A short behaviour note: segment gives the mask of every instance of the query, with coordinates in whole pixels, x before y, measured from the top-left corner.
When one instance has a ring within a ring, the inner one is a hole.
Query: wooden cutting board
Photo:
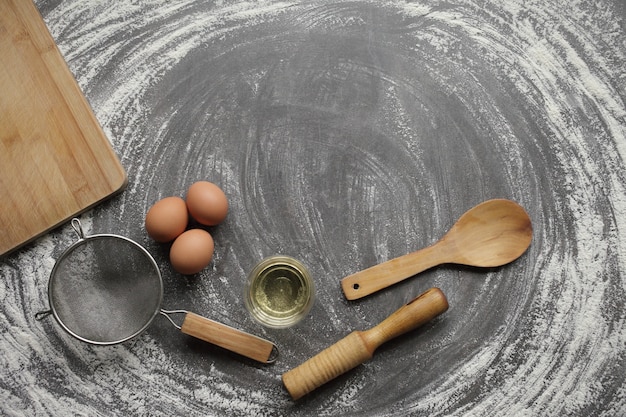
[[[0,257],[37,237],[124,188],[127,181],[126,174],[35,6],[30,0],[0,0]]]

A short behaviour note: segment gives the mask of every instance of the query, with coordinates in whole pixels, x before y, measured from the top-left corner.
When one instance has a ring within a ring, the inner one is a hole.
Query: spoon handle
[[[445,250],[442,251],[445,240],[441,240],[435,244],[417,251],[398,257],[345,277],[341,282],[342,289],[347,300],[355,300],[366,296],[397,283],[430,268],[445,262]]]
[[[442,291],[437,288],[431,288],[399,309],[378,325],[366,331],[354,331],[345,337],[295,368],[283,374],[282,379],[285,386],[295,401],[320,386],[372,358],[375,350],[383,343],[412,330],[424,324],[448,309],[448,302]]]

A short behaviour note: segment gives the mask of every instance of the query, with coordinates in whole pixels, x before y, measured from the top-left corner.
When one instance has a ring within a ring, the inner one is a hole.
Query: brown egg
[[[225,193],[216,185],[207,181],[200,181],[191,185],[187,193],[186,200],[187,207],[192,217],[201,224],[211,226],[217,225],[223,221],[227,215],[229,206]]]
[[[173,243],[170,249],[170,262],[174,269],[181,274],[188,275],[196,274],[206,267],[211,261],[214,250],[214,242],[212,237],[207,231],[200,229],[190,229],[179,236]]]
[[[153,205],[146,214],[145,223],[145,227],[148,234],[151,238],[158,242],[168,242],[173,240],[185,231],[187,226],[189,217],[185,201],[179,197],[166,197]]]

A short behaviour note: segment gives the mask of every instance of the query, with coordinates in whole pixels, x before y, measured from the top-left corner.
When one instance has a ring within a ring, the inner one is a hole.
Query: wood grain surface
[[[260,364],[180,333],[161,316],[138,339],[104,348],[86,345],[66,334],[52,318],[36,321],[35,313],[48,307],[47,284],[54,262],[76,238],[70,225],[58,228],[0,261],[0,415],[168,416],[603,416],[626,416],[626,77],[626,6],[623,0],[414,0],[203,1],[191,0],[36,0],[47,26],[127,171],[129,182],[125,191],[80,216],[86,234],[116,232],[144,245],[157,260],[164,280],[163,308],[187,310],[275,342],[281,354],[273,365]],[[516,201],[530,216],[533,228],[532,244],[520,258],[505,266],[483,269],[452,265],[439,265],[363,299],[346,301],[339,284],[343,277],[430,245],[446,233],[467,209],[496,197]],[[190,278],[177,274],[168,263],[168,246],[150,241],[142,224],[151,204],[165,196],[182,196],[197,179],[216,182],[229,198],[230,210],[223,224],[209,228],[215,243],[214,259],[204,271]],[[373,358],[294,402],[279,377],[357,329],[370,329],[430,287],[439,287],[450,301],[448,311],[423,326],[382,345]],[[316,300],[309,314],[293,328],[277,329],[262,327],[246,312],[243,294],[248,274],[262,258],[278,254],[293,256],[306,266],[315,282]]]
[[[219,346],[247,357],[263,363],[269,363],[275,346],[269,341],[216,322],[205,318],[193,313],[187,313],[181,327],[181,331],[186,334]]]
[[[36,7],[30,1],[9,0],[0,2],[0,111],[0,224],[2,228],[0,235],[0,256],[33,239],[123,188],[126,183],[126,175],[91,109],[48,31]]]

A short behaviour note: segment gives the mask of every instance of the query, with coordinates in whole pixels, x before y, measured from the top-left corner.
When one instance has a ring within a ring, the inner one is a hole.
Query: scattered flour
[[[317,16],[305,30],[322,33],[338,25],[363,26],[368,18],[346,14],[355,3],[404,17],[412,25],[403,38],[407,51],[418,52],[426,43],[437,55],[423,67],[442,71],[432,76],[441,89],[460,96],[474,86],[445,86],[446,71],[455,74],[455,66],[437,67],[438,58],[479,60],[506,79],[526,101],[518,105],[529,114],[540,115],[537,125],[545,128],[545,136],[521,137],[497,107],[485,116],[510,145],[511,184],[523,184],[521,169],[528,149],[539,149],[534,157],[543,157],[554,166],[555,174],[548,179],[557,189],[521,190],[537,219],[534,233],[542,238],[530,247],[534,262],[525,271],[532,283],[515,295],[527,302],[515,306],[519,321],[486,337],[479,349],[452,356],[449,368],[404,402],[415,415],[577,415],[591,404],[600,404],[589,414],[617,415],[626,413],[626,386],[622,375],[626,370],[626,314],[623,309],[626,229],[626,109],[622,82],[626,55],[624,48],[606,49],[606,42],[619,43],[625,34],[615,18],[611,2],[525,1],[482,2],[463,0],[453,5],[430,1],[330,2],[224,1],[202,5],[194,1],[67,1],[51,9],[44,17],[77,79],[92,103],[97,116],[124,163],[133,163],[128,193],[147,204],[148,185],[158,164],[141,158],[143,148],[160,146],[170,127],[170,118],[149,129],[145,126],[152,104],[147,98],[167,74],[193,52],[212,43],[236,38],[241,30],[276,23],[305,22],[303,16]],[[147,333],[131,343],[104,350],[85,346],[61,332],[52,319],[36,321],[33,314],[47,307],[46,283],[55,259],[76,237],[68,225],[0,263],[0,395],[4,400],[2,411],[10,415],[52,415],[62,412],[77,415],[108,415],[114,412],[98,408],[122,404],[126,413],[159,415],[186,414],[279,415],[290,407],[273,370],[244,366],[222,369],[211,363],[201,363],[197,374],[189,376],[176,355]],[[367,385],[359,378],[349,381],[320,415],[335,415],[335,409],[369,415],[353,398]],[[410,117],[397,105],[394,125],[416,155],[420,152]],[[380,261],[390,257],[383,233],[374,244]],[[399,90],[412,87],[398,81],[387,95],[391,103],[399,103]],[[333,324],[340,321],[341,304],[325,306]],[[90,213],[80,217],[86,234],[94,232]],[[226,179],[237,179],[236,167],[223,166]],[[458,45],[469,44],[483,51],[470,54]],[[234,380],[234,372],[251,374],[249,380]],[[373,192],[367,192],[369,206],[377,208]],[[581,116],[592,125],[591,131],[581,124]],[[253,385],[257,380],[268,380],[267,386]],[[452,336],[451,346],[464,343]],[[465,74],[456,79],[479,80]],[[543,212],[556,216],[552,219],[541,217]],[[305,406],[293,414],[310,412]],[[473,91],[488,95],[478,85]],[[157,137],[141,136],[149,130]],[[493,282],[483,285],[486,292]]]

